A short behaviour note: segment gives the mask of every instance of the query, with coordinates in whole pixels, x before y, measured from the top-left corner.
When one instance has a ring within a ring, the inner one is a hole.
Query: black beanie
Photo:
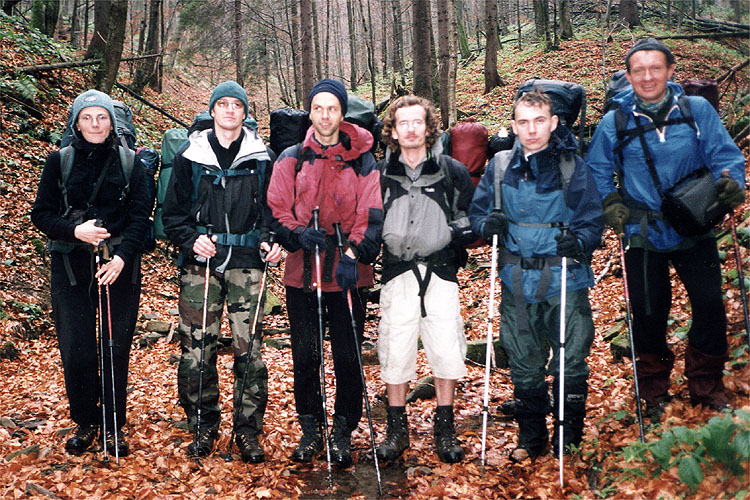
[[[334,95],[339,100],[341,107],[342,116],[345,116],[347,112],[348,100],[347,92],[345,86],[340,81],[328,78],[326,78],[316,83],[311,90],[308,96],[308,108],[310,108],[313,97],[320,92],[328,92]]]
[[[630,58],[635,52],[643,50],[653,50],[660,51],[665,54],[667,66],[671,66],[675,63],[675,59],[669,48],[661,42],[653,38],[648,38],[639,40],[627,53],[625,59],[625,65],[628,71],[630,70],[629,64]]]

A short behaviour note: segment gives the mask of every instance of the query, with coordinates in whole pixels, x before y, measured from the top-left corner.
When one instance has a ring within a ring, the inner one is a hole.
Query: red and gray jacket
[[[289,253],[286,259],[284,285],[298,288],[310,288],[310,277],[316,274],[314,254],[302,250],[298,238],[306,228],[312,226],[312,211],[319,206],[319,225],[328,235],[328,246],[321,254],[322,290],[326,292],[342,290],[332,278],[339,258],[335,238],[333,223],[339,222],[348,242],[358,259],[359,287],[371,286],[374,282],[372,264],[380,250],[383,213],[380,192],[380,175],[370,150],[373,140],[371,134],[363,128],[343,121],[340,127],[340,142],[324,148],[314,137],[314,128],[310,128],[303,143],[286,149],[276,161],[267,194],[267,199],[275,220],[274,229],[277,234],[277,240]]]

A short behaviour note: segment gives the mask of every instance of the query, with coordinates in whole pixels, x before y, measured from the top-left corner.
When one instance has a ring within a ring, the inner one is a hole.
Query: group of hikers
[[[405,398],[414,377],[420,337],[435,381],[434,445],[441,462],[458,463],[465,455],[456,434],[453,407],[457,381],[465,376],[466,339],[460,309],[457,270],[466,263],[465,246],[478,238],[498,242],[498,266],[502,289],[500,341],[508,355],[519,437],[510,458],[517,462],[544,454],[550,442],[546,418],[551,410],[555,419],[554,451],[569,453],[583,440],[589,370],[586,360],[595,334],[587,290],[595,284],[589,261],[609,225],[624,245],[638,381],[648,416],[657,420],[670,400],[669,387],[674,358],[666,337],[671,298],[670,264],[685,286],[693,309],[684,364],[690,401],[719,411],[729,406],[721,378],[728,348],[717,243],[710,227],[688,234],[666,210],[665,199],[678,196],[671,188],[702,172],[723,216],[744,201],[744,158],[708,101],[683,95],[682,88],[671,81],[676,61],[667,46],[651,38],[636,43],[625,56],[626,75],[633,88],[617,94],[615,109],[604,116],[591,141],[586,160],[576,154],[576,137],[558,122],[549,96],[538,89],[521,95],[513,105],[511,125],[516,138],[513,148],[494,155],[476,189],[465,166],[442,152],[438,114],[430,101],[410,94],[393,101],[383,121],[384,158],[377,163],[371,152],[374,137],[366,130],[345,120],[348,93],[341,82],[327,78],[316,83],[307,97],[311,125],[304,140],[275,157],[253,128],[242,125],[249,112],[244,88],[229,80],[212,91],[208,107],[214,126],[191,134],[175,158],[163,211],[164,232],[179,251],[179,339],[178,395],[193,437],[185,451],[192,457],[207,457],[216,447],[220,418],[217,354],[224,306],[231,328],[234,359],[233,434],[243,461],[264,462],[264,447],[259,443],[268,396],[268,372],[261,356],[259,301],[263,300],[266,267],[285,259],[283,283],[290,326],[295,404],[302,436],[290,459],[308,463],[327,449],[330,460],[344,467],[352,463],[351,435],[361,421],[364,392],[360,356],[368,291],[374,283],[374,261],[381,254],[382,272],[377,346],[381,377],[387,392],[387,429],[376,450],[378,460],[397,460],[411,444]],[[107,95],[91,89],[78,96],[71,107],[73,144],[48,156],[31,214],[32,221],[50,240],[52,306],[72,420],[78,426],[64,447],[72,454],[83,454],[99,437],[104,450],[121,457],[130,452],[125,436],[128,360],[136,322],[141,287],[140,248],[150,217],[143,171],[120,168],[129,162],[113,131],[115,118],[112,101]],[[332,430],[328,433],[324,380],[321,376],[323,330],[327,323],[336,382]],[[562,403],[551,404],[547,376],[552,375],[555,399],[563,393]],[[566,335],[562,345],[558,336],[562,314]],[[564,352],[564,373],[559,373],[559,354]]]

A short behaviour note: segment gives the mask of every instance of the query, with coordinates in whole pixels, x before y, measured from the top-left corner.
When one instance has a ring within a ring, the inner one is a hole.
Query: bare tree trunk
[[[294,88],[297,105],[298,108],[304,100],[302,92],[301,71],[298,67],[300,39],[299,14],[299,0],[291,0],[290,5],[291,13],[289,14],[291,18],[290,33],[292,54],[291,55],[294,80]]]
[[[387,41],[388,37],[387,22],[389,10],[387,4],[389,0],[380,0],[381,20],[381,54],[382,74],[385,78],[388,73],[388,45]]]
[[[8,15],[12,15],[13,11],[13,7],[17,4],[22,0],[3,0],[2,3],[2,9],[4,13]]]
[[[520,0],[516,0],[516,13],[517,35],[517,47],[519,51],[522,50],[521,36],[522,32],[521,28],[520,7]]]
[[[495,0],[485,0],[485,17],[486,43],[484,67],[485,94],[489,92],[494,88],[504,84],[497,70],[498,35],[497,30],[497,5]]]
[[[374,104],[376,101],[375,86],[376,72],[374,48],[374,34],[372,26],[372,19],[370,3],[368,0],[367,5],[367,9],[368,19],[366,24],[363,16],[362,19],[363,26],[365,33],[365,37],[367,45],[368,63],[371,87],[371,97]],[[360,10],[362,10],[362,4],[360,0]]]
[[[626,22],[627,22],[629,26],[636,26],[640,25],[640,22],[638,10],[637,0],[621,0],[619,10],[620,18]]]
[[[357,87],[357,67],[356,60],[357,56],[356,51],[356,41],[354,13],[352,6],[352,0],[347,0],[346,4],[347,6],[347,13],[349,36],[350,71],[350,87],[352,91],[356,91]]]
[[[431,68],[432,52],[430,45],[431,32],[430,21],[430,9],[429,0],[414,0],[412,4],[413,32],[413,48],[414,70],[413,81],[414,83],[413,94],[432,100]]]
[[[147,54],[156,54],[159,50],[159,39],[160,15],[162,0],[151,0],[149,8],[149,20],[145,48]],[[144,60],[138,65],[131,87],[137,94],[142,94],[144,88],[149,82],[153,83],[153,76],[158,73],[159,58],[149,59]]]
[[[320,80],[322,73],[322,60],[320,42],[319,26],[317,10],[317,6],[315,0],[312,0],[311,6],[313,30],[314,32],[314,39],[315,67],[316,71],[315,80]]]
[[[456,39],[455,0],[438,0],[438,27],[439,69],[440,106],[443,129],[447,129],[456,122],[455,84],[457,60]]]
[[[465,24],[464,0],[457,0],[456,2],[455,15],[457,23],[458,35],[458,46],[462,59],[467,59],[471,56]]]
[[[242,0],[234,0],[232,35],[233,56],[235,67],[235,81],[242,87],[244,87],[244,76],[242,50]]]
[[[569,40],[574,38],[574,34],[571,20],[570,7],[570,0],[560,0],[560,36],[562,40]]]
[[[326,20],[325,41],[324,48],[325,52],[323,60],[323,71],[320,77],[328,77],[330,73],[330,53],[331,47],[330,43],[331,23],[331,17],[330,0],[326,0]]]
[[[401,17],[401,11],[400,0],[391,0],[393,19],[393,37],[394,41],[393,48],[393,69],[394,73],[401,73],[403,70],[403,64],[404,44]]]
[[[108,35],[110,12],[113,3],[109,1],[94,1],[94,29],[92,37],[83,59],[93,59],[101,57],[105,50],[105,46],[108,39]]]
[[[314,45],[313,38],[314,32],[313,28],[312,9],[313,9],[312,0],[300,0],[301,36],[301,48],[300,52],[303,56],[301,65],[302,69],[302,96],[307,96],[312,89],[315,83],[314,52]],[[305,108],[307,109],[307,102],[305,99]]]
[[[147,14],[149,11],[149,7],[148,0],[143,0],[144,5],[143,8],[143,14],[141,20],[139,33],[138,40],[138,45],[137,54],[140,55],[144,54],[144,46],[146,39],[146,34],[148,30],[148,18]]]
[[[70,40],[71,46],[75,48],[79,47],[78,41],[79,37],[80,29],[80,18],[78,13],[80,4],[79,5],[79,0],[73,0],[73,3],[71,19],[71,33]]]
[[[81,46],[85,46],[88,42],[89,24],[89,13],[90,9],[88,0],[84,0],[84,21],[82,41]]]
[[[533,0],[534,13],[535,19],[535,31],[537,39],[544,50],[549,50],[551,47],[551,42],[549,30],[549,9],[547,0]]]
[[[128,7],[128,0],[112,0],[110,8],[108,30],[108,36],[102,57],[102,62],[94,77],[94,86],[103,92],[110,93],[113,86],[116,80],[123,48],[125,36]]]

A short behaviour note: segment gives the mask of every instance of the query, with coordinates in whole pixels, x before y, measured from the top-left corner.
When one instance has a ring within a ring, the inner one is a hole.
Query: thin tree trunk
[[[79,37],[80,28],[79,5],[80,7],[79,0],[73,0],[73,3],[71,19],[71,31],[70,42],[72,47],[77,48],[79,47],[78,41]]]
[[[485,19],[486,41],[484,68],[485,94],[489,92],[493,89],[504,84],[497,70],[498,35],[497,30],[497,6],[495,0],[485,0]]]
[[[300,39],[299,14],[299,0],[291,0],[290,5],[291,10],[290,17],[291,48],[292,54],[291,54],[294,82],[294,89],[296,101],[296,107],[299,107],[303,100],[301,76],[301,68],[298,68]]]
[[[244,87],[244,76],[242,50],[242,0],[234,0],[232,38],[233,44],[233,56],[235,68],[235,80],[240,86]]]
[[[464,17],[464,0],[457,0],[455,3],[456,6],[455,11],[455,15],[457,23],[458,33],[458,46],[462,59],[466,59],[470,57],[471,53],[469,46]]]
[[[149,54],[154,54],[159,52],[159,42],[160,13],[162,0],[151,0],[149,8],[149,23],[147,33],[145,50]],[[145,86],[149,83],[153,83],[153,77],[158,71],[159,59],[146,59],[137,66],[136,72],[131,86],[134,91],[141,94]]]
[[[101,57],[105,50],[105,46],[108,39],[108,33],[111,7],[113,3],[109,1],[94,1],[94,28],[92,37],[83,59],[92,59]]]
[[[431,30],[429,22],[430,18],[430,11],[429,0],[414,0],[412,4],[413,14],[413,45],[414,72],[413,79],[414,83],[413,94],[432,100],[431,67],[431,59],[432,51],[430,45],[430,34]]]
[[[522,34],[521,30],[520,7],[520,0],[516,0],[516,12],[517,34],[517,47],[519,51],[522,50],[521,34]]]
[[[391,0],[393,20],[393,35],[394,40],[393,49],[393,69],[394,73],[401,73],[403,70],[403,60],[404,48],[403,32],[401,18],[401,11],[400,0]]]
[[[322,59],[320,41],[319,24],[318,20],[317,7],[315,0],[312,0],[311,12],[312,14],[312,21],[314,37],[313,39],[314,43],[315,65],[315,71],[316,73],[314,79],[319,80],[322,74]]]
[[[381,55],[382,73],[383,77],[386,77],[388,73],[388,45],[387,41],[388,37],[387,22],[389,10],[387,4],[389,0],[380,0],[381,20]]]
[[[356,50],[356,41],[354,13],[352,6],[352,0],[347,0],[346,4],[347,6],[347,13],[349,36],[350,71],[350,87],[352,91],[357,91],[357,66],[356,61],[357,57]]]
[[[95,87],[105,93],[110,93],[113,86],[116,80],[123,48],[125,36],[128,7],[128,0],[112,0],[109,15],[108,36],[102,57],[102,62],[94,78]]]
[[[574,38],[574,34],[571,20],[570,7],[570,0],[560,0],[560,36],[562,40],[569,40]]]
[[[313,38],[314,34],[313,25],[313,9],[312,0],[300,0],[301,36],[301,45],[300,49],[301,53],[305,55],[302,59],[301,67],[302,71],[302,96],[307,96],[312,89],[315,83],[315,75],[314,58],[310,56],[314,55],[314,45]],[[307,109],[307,102],[305,99],[305,108]]]
[[[457,56],[456,43],[456,25],[454,13],[455,9],[455,0],[438,0],[438,26],[439,70],[440,105],[442,122],[442,126],[446,130],[456,122],[455,84]]]

